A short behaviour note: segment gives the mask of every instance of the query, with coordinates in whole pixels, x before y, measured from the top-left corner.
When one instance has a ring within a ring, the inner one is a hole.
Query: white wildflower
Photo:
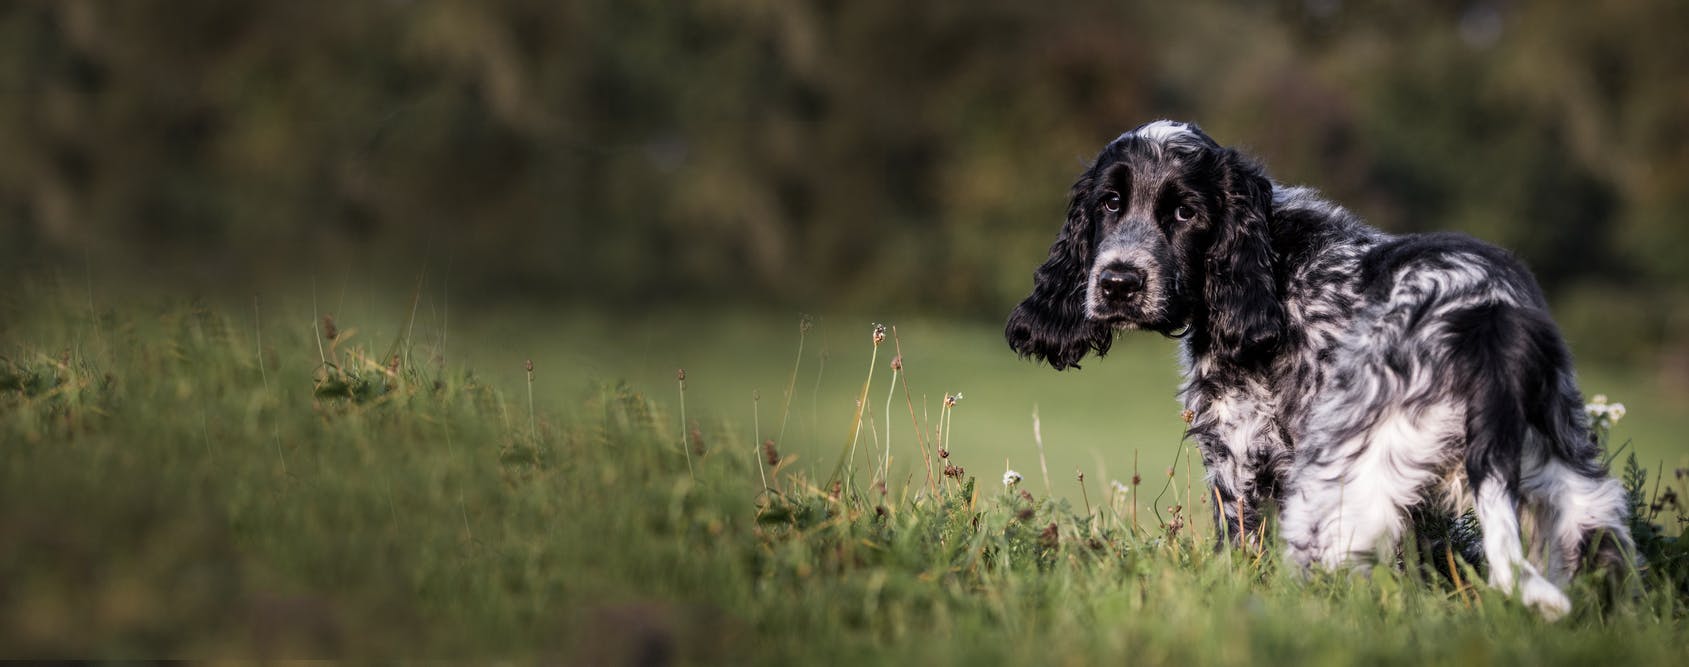
[[[1012,487],[1022,480],[1021,474],[1013,470],[1006,470],[1003,476],[1002,480],[1005,487]]]
[[[1110,486],[1115,493],[1130,493],[1130,487],[1118,480],[1112,480]]]
[[[1626,409],[1623,403],[1613,403],[1607,407],[1607,416],[1610,422],[1616,423],[1624,417],[1626,413]]]

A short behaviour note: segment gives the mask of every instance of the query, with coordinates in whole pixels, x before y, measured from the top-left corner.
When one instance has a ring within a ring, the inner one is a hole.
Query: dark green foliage
[[[614,306],[706,297],[799,305],[895,304],[995,320],[1022,296],[1060,221],[1063,195],[1084,161],[1118,132],[1164,115],[1198,121],[1221,141],[1258,152],[1282,182],[1315,185],[1389,231],[1463,230],[1519,251],[1543,280],[1574,340],[1600,341],[1590,355],[1635,362],[1662,344],[1682,352],[1689,268],[1689,148],[1685,3],[1663,0],[1585,6],[1579,3],[1130,3],[1084,0],[1054,6],[1011,0],[954,3],[607,0],[411,2],[141,0],[137,2],[9,2],[0,12],[0,262],[105,268],[198,286],[321,270],[409,272],[422,259],[453,266],[458,286],[497,298],[572,296]]]

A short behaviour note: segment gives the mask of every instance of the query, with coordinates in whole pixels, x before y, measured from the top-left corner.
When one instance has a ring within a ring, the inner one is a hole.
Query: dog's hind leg
[[[1531,433],[1549,425],[1539,406],[1555,403],[1559,370],[1568,364],[1567,355],[1555,329],[1540,312],[1494,302],[1457,311],[1447,316],[1450,357],[1471,373],[1470,380],[1460,386],[1466,400],[1466,475],[1474,491],[1475,509],[1484,533],[1484,547],[1491,586],[1511,594],[1517,590],[1522,601],[1552,621],[1569,612],[1571,603],[1565,594],[1526,559],[1522,545],[1519,515],[1521,498],[1537,487],[1526,487],[1524,477],[1542,461],[1556,461],[1555,446],[1569,443],[1547,442]],[[1561,524],[1577,509],[1562,505],[1559,498],[1549,498],[1549,504],[1540,503],[1542,523]],[[1539,536],[1537,542],[1550,552],[1549,543]],[[1530,494],[1534,501],[1544,497],[1540,494]]]
[[[1475,510],[1483,531],[1484,550],[1489,569],[1489,585],[1510,595],[1517,587],[1522,601],[1550,620],[1558,619],[1570,610],[1571,604],[1568,597],[1525,558],[1520,529],[1517,494],[1498,476],[1492,476],[1477,484]]]

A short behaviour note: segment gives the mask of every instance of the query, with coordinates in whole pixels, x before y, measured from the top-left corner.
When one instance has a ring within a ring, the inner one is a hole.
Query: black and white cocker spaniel
[[[1590,433],[1569,354],[1531,272],[1506,251],[1457,233],[1390,236],[1307,188],[1277,185],[1249,157],[1218,144],[1192,124],[1158,120],[1111,141],[1073,187],[1065,223],[1035,277],[1035,288],[1007,319],[1006,338],[1016,353],[1043,360],[1055,369],[1076,368],[1089,351],[1105,355],[1117,330],[1143,329],[1181,338],[1184,381],[1180,393],[1204,461],[1219,534],[1235,545],[1260,528],[1265,507],[1280,508],[1279,534],[1290,560],[1303,568],[1361,563],[1394,549],[1405,528],[1409,509],[1439,501],[1450,513],[1476,507],[1491,584],[1554,619],[1570,609],[1562,587],[1590,558],[1621,566],[1633,555],[1625,491],[1605,470]],[[1535,520],[1529,560],[1521,536],[1521,515]]]

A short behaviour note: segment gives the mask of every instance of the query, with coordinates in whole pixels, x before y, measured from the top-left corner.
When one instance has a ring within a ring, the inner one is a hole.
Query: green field
[[[820,313],[802,334],[798,316],[706,311],[611,316],[549,307],[496,306],[447,300],[444,290],[305,289],[224,302],[47,282],[21,285],[0,307],[0,541],[0,657],[499,657],[585,663],[822,663],[1153,664],[1287,662],[1675,663],[1683,659],[1688,564],[1674,540],[1651,539],[1647,593],[1605,602],[1597,580],[1577,583],[1572,617],[1551,625],[1480,584],[1482,572],[1461,564],[1455,582],[1438,573],[1444,556],[1407,554],[1405,567],[1297,580],[1268,551],[1212,551],[1198,458],[1181,443],[1173,343],[1149,335],[1123,339],[1108,358],[1062,374],[1013,358],[994,324]],[[1648,470],[1650,503],[1689,465],[1689,407],[1635,370],[1584,368],[1584,387],[1630,407],[1614,433]],[[928,481],[921,443],[935,444],[937,423],[961,477]],[[836,496],[827,482],[856,434],[853,464]],[[780,435],[780,465],[771,468],[756,443]],[[1668,536],[1681,533],[1676,507],[1655,515]],[[876,351],[870,336],[875,319],[897,328]],[[889,436],[890,484],[875,485]],[[333,312],[337,336],[324,339],[319,314]],[[1013,491],[1000,484],[1006,466],[1025,476]],[[854,417],[874,358],[861,428]],[[1032,433],[1037,410],[1049,478]],[[894,385],[890,363],[901,345],[904,369]],[[946,416],[943,396],[964,396]]]

